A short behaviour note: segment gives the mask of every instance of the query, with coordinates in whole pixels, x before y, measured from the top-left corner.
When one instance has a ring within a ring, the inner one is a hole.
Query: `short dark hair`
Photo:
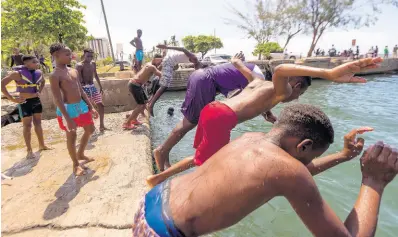
[[[312,105],[304,104],[293,104],[285,107],[281,112],[275,126],[284,130],[286,135],[297,137],[301,139],[310,139],[314,142],[313,147],[316,148],[322,148],[334,142],[334,130],[331,122],[328,117],[321,109],[316,107]]]
[[[162,55],[160,54],[156,54],[155,53],[154,58],[162,58]]]
[[[84,55],[86,53],[94,53],[94,51],[90,48],[85,48],[83,51]]]
[[[297,82],[301,83],[301,88],[306,88],[310,86],[311,86],[312,82],[312,78],[309,76],[301,76],[297,77],[294,77],[299,81]]]
[[[142,32],[142,30],[141,29],[137,29],[137,32]]]
[[[36,56],[30,55],[26,55],[22,56],[22,61],[24,62],[29,60],[36,59]]]
[[[55,43],[51,45],[50,48],[50,53],[51,55],[56,52],[63,49],[67,48],[68,47],[64,44],[60,43]]]

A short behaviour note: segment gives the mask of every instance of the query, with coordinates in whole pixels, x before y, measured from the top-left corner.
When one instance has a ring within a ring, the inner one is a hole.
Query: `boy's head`
[[[167,113],[169,116],[173,116],[174,110],[174,108],[170,107],[169,106]]]
[[[139,29],[137,31],[137,36],[140,38],[142,35],[142,31],[143,30]]]
[[[305,104],[293,104],[285,107],[281,112],[277,121],[272,128],[280,131],[280,143],[282,148],[292,156],[299,160],[304,164],[308,164],[315,158],[323,154],[334,141],[334,132],[332,124],[326,114],[320,109],[314,106]]]
[[[158,54],[155,54],[153,59],[152,60],[152,64],[157,67],[162,63],[163,59],[162,55]]]
[[[297,77],[291,77],[289,80],[289,84],[290,84],[292,88],[292,92],[290,96],[291,97],[286,98],[283,102],[289,102],[298,99],[301,95],[305,93],[305,92],[312,83],[312,81],[311,77],[307,76],[301,76]]]
[[[55,43],[50,46],[50,53],[53,57],[54,56],[56,62],[62,64],[67,65],[71,63],[72,57],[72,53],[70,49],[65,45],[61,43]]]
[[[30,55],[24,55],[22,58],[22,60],[24,64],[24,66],[28,68],[30,70],[34,70],[38,69],[40,64],[39,63],[38,59],[34,56]]]
[[[94,51],[92,49],[88,48],[87,48],[83,50],[83,58],[85,62],[91,62],[93,60],[94,56]]]

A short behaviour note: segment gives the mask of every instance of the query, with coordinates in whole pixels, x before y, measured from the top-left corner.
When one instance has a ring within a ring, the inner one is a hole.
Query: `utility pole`
[[[101,0],[102,10],[104,15],[104,19],[106,26],[108,37],[108,38],[110,45],[112,55],[113,63],[115,63],[115,58],[114,54],[113,47],[111,39],[108,25],[105,11],[103,0]]]

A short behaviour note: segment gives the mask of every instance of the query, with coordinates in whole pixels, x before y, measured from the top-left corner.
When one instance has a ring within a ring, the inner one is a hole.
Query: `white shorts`
[[[260,68],[256,65],[255,65],[252,72],[252,76],[255,78],[257,78],[264,79],[265,81],[265,77],[263,73]]]
[[[173,78],[174,66],[175,66],[174,61],[168,58],[163,61],[162,70],[162,75],[159,82],[160,86],[165,87],[169,87],[172,79]]]

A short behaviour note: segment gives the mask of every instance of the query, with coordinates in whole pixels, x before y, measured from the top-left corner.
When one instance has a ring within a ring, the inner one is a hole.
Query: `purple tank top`
[[[21,76],[21,80],[17,81],[16,80],[17,92],[28,93],[34,93],[38,92],[39,84],[43,79],[42,74],[40,70],[29,70],[27,67],[23,66],[18,66],[13,68],[14,70],[19,72]]]
[[[232,63],[227,63],[219,65],[208,68],[206,68],[213,79],[216,85],[216,87],[223,95],[227,97],[228,93],[236,89],[241,89],[245,88],[248,84],[248,80],[244,76]],[[256,64],[249,63],[244,62],[245,66],[249,68],[252,72]]]

